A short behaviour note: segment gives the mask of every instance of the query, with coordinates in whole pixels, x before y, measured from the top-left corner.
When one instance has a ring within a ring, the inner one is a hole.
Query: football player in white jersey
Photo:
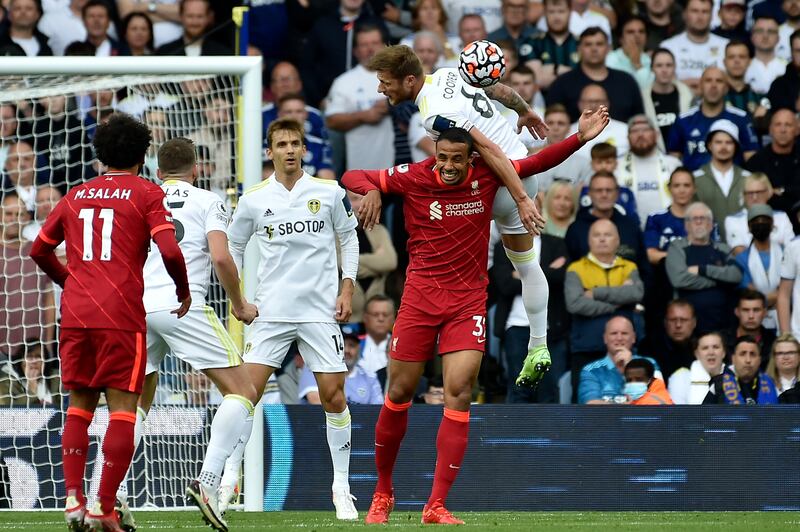
[[[193,184],[198,175],[194,143],[186,138],[173,138],[162,145],[158,152],[158,172],[175,227],[177,240],[184,255],[193,303],[187,314],[179,321],[175,315],[171,279],[167,273],[157,247],[152,247],[144,267],[145,290],[143,298],[147,323],[147,362],[145,383],[137,412],[134,443],[138,446],[143,434],[143,423],[153,401],[158,379],[158,366],[168,351],[208,376],[224,397],[212,422],[210,440],[200,475],[187,487],[186,494],[200,509],[205,520],[216,530],[227,530],[227,525],[217,507],[217,492],[226,460],[242,438],[246,443],[251,431],[254,405],[259,397],[242,362],[236,346],[212,308],[204,303],[209,284],[212,264],[230,300],[232,313],[239,320],[249,324],[258,314],[257,306],[247,302],[241,292],[237,268],[229,252],[227,236],[228,215],[217,194],[197,188]],[[123,525],[133,526],[123,490],[118,495],[119,509],[123,515]]]
[[[270,178],[246,191],[238,203],[228,233],[232,255],[240,267],[247,243],[253,238],[259,250],[258,284],[255,302],[260,312],[247,333],[244,361],[258,393],[262,393],[270,375],[280,367],[292,342],[296,341],[305,363],[315,375],[326,418],[327,437],[333,465],[333,499],[337,518],[351,520],[359,518],[349,488],[349,469],[351,421],[343,390],[347,369],[344,360],[343,339],[337,321],[346,322],[351,314],[351,302],[358,266],[359,247],[356,232],[357,223],[344,190],[335,181],[316,178],[303,171],[302,164],[306,152],[303,126],[293,119],[278,119],[271,124],[267,133],[267,154],[274,164],[275,172]],[[337,238],[341,246],[342,274],[340,281],[336,248]]]
[[[435,141],[441,131],[454,127],[467,129],[473,138],[475,147],[506,187],[498,190],[493,207],[494,219],[501,233],[505,251],[520,277],[522,285],[522,299],[530,325],[528,354],[516,383],[523,386],[536,386],[552,364],[546,342],[547,320],[548,284],[535,255],[532,234],[540,234],[544,221],[531,199],[537,194],[537,182],[534,176],[521,181],[509,160],[527,157],[527,150],[510,124],[497,110],[490,98],[517,112],[520,118],[518,125],[527,127],[541,139],[547,132],[546,125],[515,90],[500,83],[485,89],[472,87],[463,81],[456,68],[440,68],[433,75],[424,76],[420,60],[409,47],[398,45],[382,49],[371,60],[367,68],[377,72],[379,83],[378,91],[386,96],[392,105],[404,101],[416,101],[427,134]],[[368,228],[377,221],[379,214],[379,193],[366,196],[361,211],[365,218],[364,226]]]

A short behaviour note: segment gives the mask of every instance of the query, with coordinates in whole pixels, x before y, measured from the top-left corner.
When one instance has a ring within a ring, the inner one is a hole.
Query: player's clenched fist
[[[235,318],[240,321],[248,325],[252,323],[254,319],[259,316],[258,309],[253,303],[245,302],[242,306],[238,307],[232,307],[232,313]]]

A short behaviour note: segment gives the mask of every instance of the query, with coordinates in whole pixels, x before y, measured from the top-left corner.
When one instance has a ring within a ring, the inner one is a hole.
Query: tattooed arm
[[[523,126],[529,129],[534,138],[540,139],[544,139],[548,132],[548,128],[541,117],[535,113],[529,104],[512,88],[502,83],[497,83],[489,87],[484,88],[484,92],[492,99],[515,111],[519,116],[517,127],[518,133]]]

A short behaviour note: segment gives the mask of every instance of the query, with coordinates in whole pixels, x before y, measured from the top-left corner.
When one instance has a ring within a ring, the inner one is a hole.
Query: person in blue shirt
[[[681,166],[675,169],[670,176],[667,184],[672,200],[670,207],[661,211],[654,212],[647,217],[644,234],[644,241],[649,262],[655,266],[665,259],[669,245],[673,240],[686,236],[684,218],[686,209],[691,202],[695,192],[695,180],[693,174],[685,167]]]
[[[728,87],[725,73],[717,67],[709,67],[703,73],[700,84],[701,102],[699,106],[691,107],[679,117],[670,131],[666,150],[671,154],[682,159],[684,166],[693,171],[710,161],[711,156],[706,148],[705,141],[712,123],[723,118],[729,120],[738,127],[738,142],[741,149],[737,151],[734,163],[740,166],[759,148],[757,138],[754,132],[751,118],[748,113],[725,103]]]
[[[582,404],[602,404],[618,402],[627,402],[622,390],[625,384],[624,369],[630,360],[643,358],[652,363],[655,369],[655,378],[663,379],[657,363],[652,358],[635,355],[633,349],[636,339],[632,322],[624,316],[617,316],[610,319],[606,324],[603,338],[607,349],[607,354],[604,358],[588,364],[581,370],[578,391],[578,401]]]
[[[322,130],[323,136],[318,137],[306,131],[305,137],[306,151],[303,157],[303,169],[310,175],[326,179],[336,179],[332,166],[331,147],[327,138],[327,130]],[[309,114],[302,95],[295,93],[282,96],[278,103],[278,118],[291,118],[302,124],[308,120]]]
[[[345,381],[345,393],[346,401],[350,404],[383,404],[384,400],[382,389],[375,375],[362,367],[360,363],[361,340],[359,334],[359,324],[343,324],[340,326],[344,342],[344,361],[349,371]],[[306,366],[302,371],[298,385],[298,398],[302,403],[315,404],[320,404],[319,392],[314,375]]]

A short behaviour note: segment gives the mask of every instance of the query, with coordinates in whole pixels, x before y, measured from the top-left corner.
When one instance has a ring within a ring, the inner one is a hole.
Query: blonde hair
[[[755,183],[760,183],[765,185],[767,189],[769,195],[772,196],[774,192],[774,190],[768,176],[764,173],[760,172],[754,172],[745,177],[744,186],[745,188],[748,184]]]
[[[578,209],[578,200],[576,188],[573,187],[569,182],[560,180],[555,180],[550,186],[545,194],[543,207],[545,219],[549,219],[550,206],[557,192],[563,189],[568,189],[570,197],[572,200],[572,210],[570,214],[570,218],[569,223],[571,223],[574,219]]]
[[[792,334],[784,333],[777,337],[774,341],[772,347],[769,361],[767,366],[766,373],[774,380],[776,385],[780,387],[780,378],[775,361],[775,353],[777,344],[782,343],[793,343],[795,347],[800,353],[800,343]],[[800,366],[798,366],[795,376],[798,381],[800,381]]]

